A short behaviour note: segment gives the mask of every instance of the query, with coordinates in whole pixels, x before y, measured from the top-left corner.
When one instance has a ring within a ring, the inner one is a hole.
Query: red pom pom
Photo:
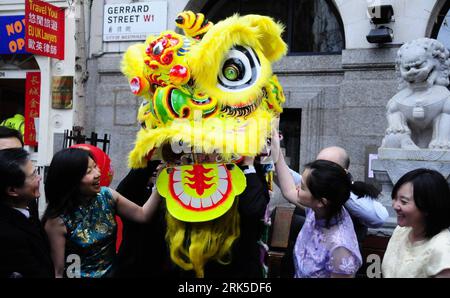
[[[172,81],[174,84],[178,84],[181,85],[186,84],[189,79],[189,73],[188,69],[184,66],[180,65],[174,65],[171,69],[169,75],[171,83]]]

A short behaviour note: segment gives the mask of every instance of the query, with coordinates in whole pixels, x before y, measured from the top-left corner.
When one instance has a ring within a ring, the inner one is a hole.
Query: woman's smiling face
[[[400,186],[394,198],[392,203],[393,207],[397,214],[397,222],[399,226],[404,227],[408,227],[419,228],[423,227],[425,223],[424,218],[424,214],[417,207],[414,200],[414,192],[413,185],[410,181]]]
[[[80,183],[80,193],[84,195],[91,196],[96,194],[100,192],[100,171],[97,165],[93,159],[89,157],[88,167],[85,175],[82,179]]]

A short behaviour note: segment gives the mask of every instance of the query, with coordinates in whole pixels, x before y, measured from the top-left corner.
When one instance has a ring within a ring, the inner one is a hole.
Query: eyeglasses
[[[34,180],[38,178],[39,176],[38,170],[36,167],[31,175],[27,175],[26,178],[31,178],[29,179]]]

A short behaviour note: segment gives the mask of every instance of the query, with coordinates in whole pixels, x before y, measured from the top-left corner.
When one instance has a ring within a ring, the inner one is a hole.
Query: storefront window
[[[211,21],[215,23],[237,12],[242,15],[253,14],[267,15],[284,24],[286,28],[283,37],[289,46],[289,54],[320,53],[340,53],[345,47],[343,26],[339,15],[331,0],[268,0],[244,0],[226,1],[223,0],[219,1],[209,1],[202,11]]]
[[[332,4],[325,0],[318,0],[314,1],[306,0],[294,1],[293,14],[293,38],[291,44],[291,52],[309,52],[332,53],[341,52],[344,46],[344,37],[343,30]]]

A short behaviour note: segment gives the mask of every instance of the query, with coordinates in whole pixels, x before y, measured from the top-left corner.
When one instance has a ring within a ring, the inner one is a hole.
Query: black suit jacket
[[[1,203],[0,204],[0,277],[54,277],[54,267],[51,259],[49,243],[45,232],[38,221],[34,221],[27,218],[20,212]]]
[[[122,217],[123,226],[122,241],[116,262],[114,277],[165,277],[167,270],[162,270],[167,262],[168,251],[166,246],[165,237],[165,215],[164,204],[161,204],[151,222],[142,224],[130,221]],[[131,170],[123,180],[118,184],[117,191],[125,197],[140,206],[143,206],[151,194],[152,190],[149,181],[160,161],[150,161],[146,168]]]
[[[205,277],[220,278],[263,278],[263,270],[261,260],[261,248],[258,242],[261,238],[264,231],[264,223],[263,221],[266,209],[270,199],[267,183],[260,169],[259,165],[255,164],[256,173],[245,174],[247,186],[244,191],[237,198],[239,201],[238,209],[240,217],[240,237],[233,243],[231,263],[227,265],[223,265],[216,262],[210,262],[205,265]]]

